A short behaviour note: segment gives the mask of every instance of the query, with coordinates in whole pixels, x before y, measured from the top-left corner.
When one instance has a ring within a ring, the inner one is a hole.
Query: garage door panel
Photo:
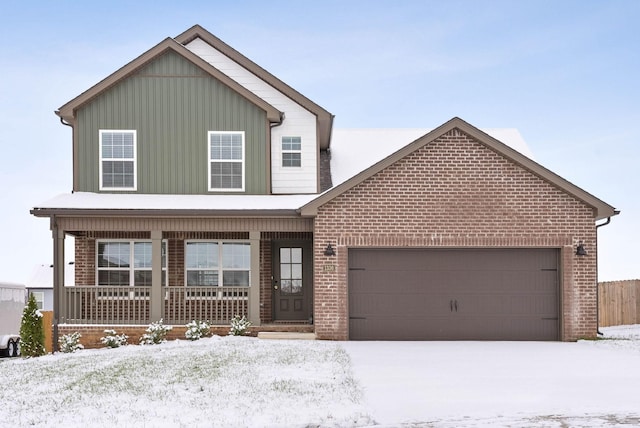
[[[366,339],[437,340],[557,340],[559,335],[559,308],[558,249],[357,249],[349,251],[349,297],[350,335],[351,339]]]

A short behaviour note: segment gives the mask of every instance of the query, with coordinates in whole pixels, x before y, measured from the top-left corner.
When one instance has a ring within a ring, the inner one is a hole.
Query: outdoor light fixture
[[[576,250],[576,255],[580,256],[584,256],[588,254],[587,253],[582,242],[580,242],[577,247]]]
[[[327,256],[334,256],[336,255],[335,251],[332,246],[331,243],[329,243],[326,248],[324,252],[324,255]]]

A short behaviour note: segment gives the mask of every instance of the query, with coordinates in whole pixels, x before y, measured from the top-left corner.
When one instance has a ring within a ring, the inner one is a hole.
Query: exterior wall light
[[[331,244],[330,242],[325,249],[324,251],[324,255],[327,256],[335,256],[336,254],[334,249]]]
[[[580,242],[577,247],[576,250],[576,255],[580,256],[584,256],[587,255],[587,252],[582,242]]]

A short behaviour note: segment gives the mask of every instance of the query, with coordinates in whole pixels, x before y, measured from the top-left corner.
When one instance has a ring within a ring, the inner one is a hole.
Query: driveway
[[[638,394],[640,382],[640,340],[604,340],[572,343],[538,342],[344,342],[343,346],[351,356],[354,372],[364,388],[365,402],[374,419],[382,425],[393,426],[409,423],[413,426],[607,426],[640,425],[640,401]]]

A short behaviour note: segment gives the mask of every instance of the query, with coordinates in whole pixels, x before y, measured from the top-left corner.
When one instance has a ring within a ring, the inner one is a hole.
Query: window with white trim
[[[99,130],[100,159],[99,162],[100,186],[100,190],[136,190],[137,186],[136,173],[136,130]]]
[[[244,191],[245,185],[245,160],[244,156],[245,150],[245,134],[241,131],[234,132],[220,131],[208,131],[208,155],[209,191]]]
[[[282,137],[282,167],[301,167],[301,137]]]
[[[186,286],[209,286],[213,287],[250,286],[250,244],[246,242],[198,241],[186,241],[185,260]]]
[[[42,310],[44,306],[44,292],[33,291],[29,294],[33,295],[38,309]]]
[[[103,286],[152,286],[152,241],[131,241],[115,240],[111,241],[99,240],[97,244],[97,284]],[[167,262],[166,241],[162,240],[162,287],[167,285]]]

